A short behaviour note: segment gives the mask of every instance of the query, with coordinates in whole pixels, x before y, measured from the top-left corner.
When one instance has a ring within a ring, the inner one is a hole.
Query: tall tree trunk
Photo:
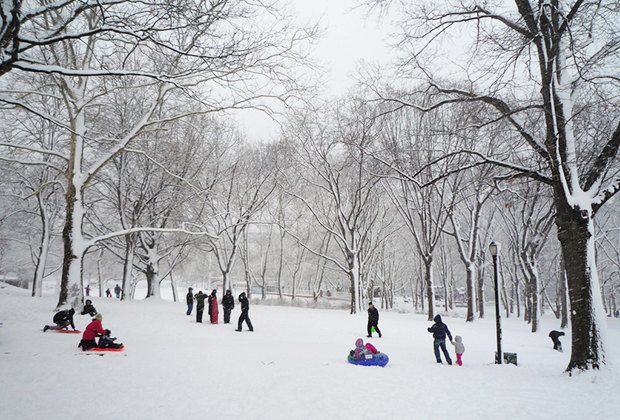
[[[84,215],[83,195],[81,190],[75,186],[81,184],[81,175],[72,173],[69,179],[65,195],[66,203],[66,216],[62,234],[64,251],[63,252],[63,262],[59,298],[57,304],[57,309],[68,307],[81,310],[83,303],[83,286],[82,282],[83,266],[83,258],[85,253],[82,226]]]
[[[133,294],[131,291],[131,283],[133,267],[133,263],[135,251],[135,243],[133,235],[125,235],[125,255],[123,265],[122,292],[121,300],[128,300],[132,298]]]
[[[557,209],[556,223],[558,227],[558,236],[562,249],[564,259],[570,303],[570,314],[572,333],[572,347],[571,358],[566,371],[571,372],[576,369],[581,370],[598,369],[601,363],[605,364],[606,356],[602,338],[605,319],[601,298],[599,282],[596,268],[593,232],[593,222],[590,216],[565,202],[559,203],[556,199]]]
[[[435,299],[434,295],[433,262],[432,256],[426,258],[424,258],[425,280],[426,295],[429,307],[428,308],[428,320],[432,321],[434,317],[434,310],[435,304],[434,299]]]
[[[567,289],[567,283],[566,272],[564,263],[564,259],[561,260],[560,287],[560,292],[561,314],[561,328],[563,329],[568,326],[568,314],[569,310],[568,306]]]
[[[42,297],[42,292],[43,280],[49,253],[50,237],[51,236],[49,215],[47,207],[43,201],[41,194],[40,193],[36,195],[39,209],[39,215],[41,219],[41,234],[39,252],[36,261],[35,271],[33,276],[32,293],[32,297]]]
[[[485,297],[484,280],[484,276],[482,260],[482,256],[480,256],[480,260],[477,266],[476,288],[477,292],[477,304],[479,316],[480,319],[483,319],[485,315],[485,305],[486,301]]]
[[[476,276],[477,270],[475,264],[469,263],[466,268],[466,283],[467,305],[467,309],[466,322],[474,322],[474,284],[476,280]]]
[[[284,257],[284,235],[285,237],[284,231],[280,230],[280,248],[278,268],[277,275],[277,290],[279,299],[283,299],[282,284],[282,277]]]
[[[159,262],[155,259],[150,259],[146,265],[147,292],[147,298],[160,298],[159,268]]]

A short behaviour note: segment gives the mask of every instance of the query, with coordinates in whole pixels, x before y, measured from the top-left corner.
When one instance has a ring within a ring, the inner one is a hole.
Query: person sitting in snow
[[[451,344],[455,347],[456,359],[456,364],[460,366],[462,366],[462,356],[465,350],[465,346],[462,342],[462,337],[458,335],[454,337],[454,341],[451,340]]]
[[[81,313],[81,315],[84,315],[88,314],[92,317],[94,317],[97,313],[97,312],[93,305],[91,300],[87,299],[85,302],[84,308],[83,309]]]
[[[436,359],[437,363],[442,363],[441,357],[439,352],[439,348],[441,348],[446,360],[449,365],[452,365],[452,361],[447,350],[445,343],[446,339],[446,334],[452,342],[452,336],[446,324],[443,323],[440,315],[436,315],[433,320],[434,320],[435,324],[427,329],[427,331],[433,334],[434,342],[433,344],[434,348],[434,352]]]
[[[102,315],[98,312],[84,331],[82,339],[77,347],[81,347],[83,351],[89,350],[96,347],[103,348],[117,348],[122,347],[122,343],[114,343],[115,338],[110,337],[111,331],[103,328],[101,321],[102,321]],[[95,339],[99,336],[99,343],[97,343]]]
[[[562,352],[562,345],[559,339],[560,336],[564,336],[565,334],[566,333],[559,331],[553,330],[549,333],[549,337],[552,339],[554,347],[553,348],[558,351]]]
[[[52,326],[48,325],[44,326],[43,332],[46,332],[48,330],[55,330],[68,329],[69,324],[74,331],[76,329],[74,324],[73,317],[75,311],[72,307],[71,309],[67,310],[60,311],[55,314],[53,318],[53,322],[57,325]]]
[[[366,355],[378,354],[380,352],[370,343],[364,343],[362,338],[358,338],[355,343],[355,349],[350,351],[350,355],[356,360],[358,360],[366,357]]]

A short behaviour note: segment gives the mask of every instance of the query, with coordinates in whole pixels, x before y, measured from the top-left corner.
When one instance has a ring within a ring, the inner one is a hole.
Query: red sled
[[[95,352],[119,352],[124,351],[125,347],[124,344],[123,346],[116,348],[101,348],[95,347],[84,351]]]
[[[56,329],[51,329],[47,331],[51,331],[60,333],[77,334],[81,333],[81,331],[79,330],[74,330]]]

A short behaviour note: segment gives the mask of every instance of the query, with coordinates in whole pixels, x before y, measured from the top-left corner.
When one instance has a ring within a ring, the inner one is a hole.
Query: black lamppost
[[[489,246],[489,250],[493,260],[494,276],[494,284],[495,304],[496,326],[496,332],[497,348],[495,364],[502,364],[501,337],[501,328],[500,317],[499,300],[498,275],[497,258],[500,251],[500,244],[492,241]]]

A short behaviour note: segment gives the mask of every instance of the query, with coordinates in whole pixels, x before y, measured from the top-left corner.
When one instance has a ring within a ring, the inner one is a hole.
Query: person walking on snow
[[[105,292],[106,293],[106,297],[109,298],[113,297],[112,296],[112,294],[109,288],[107,288]]]
[[[236,329],[237,333],[242,331],[242,324],[244,320],[249,328],[249,331],[253,331],[253,327],[248,315],[249,311],[249,302],[245,292],[242,292],[238,298],[241,305],[241,314],[238,320],[238,328]]]
[[[117,299],[120,299],[121,295],[122,288],[121,290],[121,288],[117,283],[114,289],[115,294]]]
[[[209,308],[210,322],[213,324],[217,324],[219,319],[219,312],[218,303],[216,295],[217,291],[214,289],[209,297]]]
[[[86,296],[90,296],[90,285],[87,285],[85,289]]]
[[[451,342],[452,340],[452,336],[446,324],[443,323],[440,315],[436,315],[433,320],[434,320],[435,324],[427,329],[427,331],[433,334],[434,342],[434,352],[436,359],[437,363],[442,363],[439,351],[440,346],[443,353],[448,364],[452,366],[452,361],[450,357],[445,344],[446,336],[447,335]]]
[[[227,290],[222,300],[223,307],[224,311],[224,323],[226,324],[230,323],[230,318],[231,312],[234,308],[234,298],[232,294],[231,290]]]
[[[196,303],[197,301],[196,312],[196,322],[198,323],[202,323],[202,318],[204,310],[205,303],[205,299],[207,299],[207,295],[202,293],[202,291],[199,291],[197,295],[195,295]]]
[[[194,301],[193,292],[193,288],[190,287],[186,296],[187,310],[186,315],[190,316],[193,308],[193,299]]]
[[[465,350],[465,346],[462,342],[462,337],[458,335],[454,337],[454,341],[451,340],[451,344],[455,347],[456,359],[456,364],[460,366],[462,366],[462,356]]]
[[[378,333],[379,337],[382,337],[381,331],[378,329],[379,314],[378,310],[374,306],[372,302],[369,303],[368,312],[367,337],[372,337],[372,328],[374,327],[375,331]]]

